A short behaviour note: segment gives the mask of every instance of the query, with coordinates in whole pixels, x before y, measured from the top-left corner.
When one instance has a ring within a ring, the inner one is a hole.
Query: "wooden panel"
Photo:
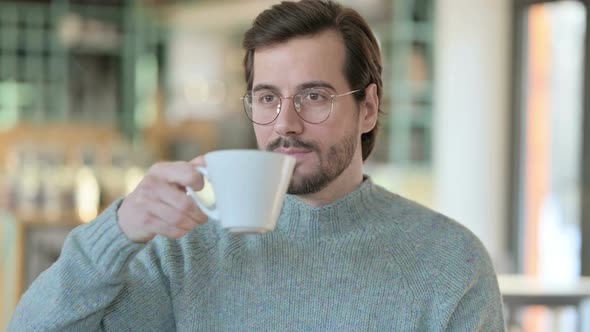
[[[120,141],[120,137],[115,128],[109,127],[96,127],[88,125],[59,124],[51,125],[29,125],[23,124],[9,131],[0,134],[0,170],[4,167],[9,153],[20,144],[27,143],[44,146],[57,145],[64,148],[68,159],[71,160],[75,154],[78,147],[82,145],[101,143],[102,146],[108,146],[115,142]]]
[[[8,131],[0,133],[0,164],[4,165],[7,153],[17,144],[27,142],[35,144],[59,144],[68,147],[68,154],[73,152],[75,148],[81,145],[99,143],[103,146],[111,145],[123,141],[117,129],[111,126],[95,126],[87,124],[75,124],[69,123],[65,124],[38,125],[24,124],[20,125]]]
[[[1,220],[0,225],[0,238],[2,241],[2,251],[0,259],[0,331],[6,330],[11,316],[23,292],[24,270],[23,259],[24,261],[24,236],[23,227],[17,223],[8,215],[0,215]]]
[[[6,304],[7,300],[7,292],[5,291],[6,279],[5,275],[6,275],[5,267],[8,253],[7,250],[8,249],[6,244],[8,235],[5,229],[5,223],[2,217],[0,215],[0,331],[3,331],[7,329],[6,323],[7,319],[4,317],[8,315],[7,310],[8,305]]]
[[[186,121],[175,125],[167,125],[161,122],[156,126],[148,128],[144,131],[144,136],[146,141],[146,145],[152,148],[155,153],[156,159],[165,160],[170,158],[169,146],[177,141],[182,140],[187,140],[197,142],[202,146],[202,153],[211,151],[217,148],[218,140],[218,134],[216,125],[214,121]]]

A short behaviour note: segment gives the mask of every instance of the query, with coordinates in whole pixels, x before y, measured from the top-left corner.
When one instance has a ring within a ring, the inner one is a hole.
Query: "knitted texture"
[[[502,305],[496,277],[489,256],[480,241],[463,226],[443,216],[381,188],[367,179],[358,189],[334,203],[320,207],[309,207],[295,196],[287,196],[275,231],[262,235],[237,235],[226,233],[215,221],[199,227],[178,241],[158,237],[146,245],[135,244],[128,240],[118,227],[116,211],[121,201],[116,202],[92,223],[78,227],[69,235],[59,260],[38,278],[22,298],[9,326],[9,331],[173,331],[345,331],[360,330],[383,331],[504,331]]]

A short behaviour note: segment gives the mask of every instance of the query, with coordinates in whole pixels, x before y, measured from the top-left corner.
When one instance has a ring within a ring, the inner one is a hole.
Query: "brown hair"
[[[344,7],[337,3],[330,0],[302,0],[298,2],[284,1],[262,12],[254,21],[252,27],[244,34],[243,47],[247,50],[244,59],[245,76],[248,90],[252,89],[253,79],[253,67],[254,55],[256,48],[284,42],[295,37],[315,34],[330,29],[337,31],[342,37],[346,50],[346,60],[343,70],[351,89],[362,89],[354,95],[358,103],[365,98],[365,88],[372,83],[376,84],[380,102],[382,94],[382,66],[380,50],[377,41],[367,23],[354,9]],[[374,148],[380,120],[370,132],[361,135],[362,159],[366,160]],[[379,114],[383,113],[379,104]]]

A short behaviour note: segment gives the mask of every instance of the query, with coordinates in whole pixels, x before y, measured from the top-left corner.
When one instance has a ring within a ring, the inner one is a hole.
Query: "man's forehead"
[[[337,85],[336,81],[344,79],[344,71],[345,51],[344,44],[339,34],[332,31],[326,31],[319,34],[308,36],[293,38],[285,42],[264,47],[257,49],[254,54],[253,85],[264,83],[265,84],[283,85],[288,82],[290,86],[313,81],[322,81]]]

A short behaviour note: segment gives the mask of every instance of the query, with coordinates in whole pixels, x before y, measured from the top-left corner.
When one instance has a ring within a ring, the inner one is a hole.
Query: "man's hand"
[[[201,156],[189,162],[163,162],[154,164],[148,171],[146,175],[135,189],[124,200],[118,210],[118,216],[119,226],[128,238],[134,242],[145,243],[149,241],[159,234],[171,238],[180,238],[200,224],[204,224],[207,220],[207,216],[200,210],[191,198],[185,192],[185,186],[190,186],[196,191],[203,189],[203,176],[195,170],[195,166],[205,166],[204,158]]]

